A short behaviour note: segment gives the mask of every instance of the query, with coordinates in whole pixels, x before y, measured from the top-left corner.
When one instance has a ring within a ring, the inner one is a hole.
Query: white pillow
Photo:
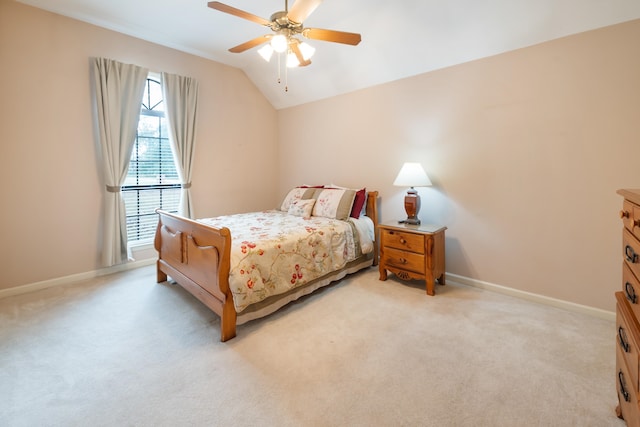
[[[283,211],[288,212],[290,206],[294,201],[304,199],[308,199],[312,198],[315,191],[315,188],[307,188],[298,187],[291,189],[283,201],[279,210]]]
[[[302,200],[297,200],[292,203],[291,204],[288,211],[288,214],[305,218],[310,218],[312,213],[313,208],[316,201],[315,199],[306,199]]]
[[[351,211],[350,216],[357,219],[361,216],[366,216],[367,202],[368,195],[365,188],[358,189],[353,187],[351,190],[356,191],[355,196]],[[350,189],[350,188],[339,186],[332,183],[324,186],[324,188],[345,189]]]
[[[316,202],[313,209],[313,215],[323,217],[333,218],[341,220],[346,220],[350,215],[356,192],[350,189],[323,189],[315,194]]]

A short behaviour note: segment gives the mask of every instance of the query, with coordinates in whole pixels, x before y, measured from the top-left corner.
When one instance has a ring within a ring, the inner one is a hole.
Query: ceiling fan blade
[[[235,53],[240,53],[259,45],[271,39],[271,35],[265,35],[258,37],[251,40],[229,49],[230,52]]]
[[[270,26],[271,22],[267,20],[252,14],[233,7],[227,5],[217,1],[208,2],[208,7],[226,13],[257,23],[264,26]]]
[[[322,0],[296,0],[296,1],[289,11],[287,15],[288,19],[296,23],[302,24],[307,17],[319,6]]]
[[[311,61],[307,59],[308,60],[305,60],[299,48],[299,43],[295,42],[297,43],[291,43],[290,48],[291,46],[291,50],[295,55],[298,60],[299,64],[298,66],[301,67],[306,66],[311,64]]]
[[[356,45],[360,43],[361,39],[361,34],[322,29],[308,28],[303,30],[303,36],[311,39],[334,42],[352,45]]]

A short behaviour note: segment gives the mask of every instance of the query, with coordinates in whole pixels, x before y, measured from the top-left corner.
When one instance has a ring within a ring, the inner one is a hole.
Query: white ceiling
[[[275,108],[281,109],[383,83],[592,29],[640,18],[640,0],[380,0],[326,0],[305,20],[305,27],[320,28],[360,33],[363,41],[357,46],[309,40],[317,50],[310,66],[288,71],[288,92],[277,81],[277,62],[266,63],[257,53],[257,48],[238,54],[229,53],[227,49],[259,36],[270,33],[269,29],[252,22],[208,8],[206,0],[18,0],[23,3],[233,66],[243,70]],[[267,19],[276,11],[284,10],[284,0],[224,0],[223,3]]]

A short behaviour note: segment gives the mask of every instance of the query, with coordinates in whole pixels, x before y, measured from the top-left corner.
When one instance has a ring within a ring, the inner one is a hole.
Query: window
[[[177,212],[180,198],[180,183],[170,146],[164,107],[161,83],[151,75],[147,80],[143,97],[136,138],[131,157],[127,176],[122,190],[126,211],[127,233],[129,243],[146,243],[153,239],[157,223],[157,215],[154,210],[158,208],[171,212]]]

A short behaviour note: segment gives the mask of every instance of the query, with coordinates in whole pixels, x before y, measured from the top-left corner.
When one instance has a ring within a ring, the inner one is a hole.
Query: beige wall
[[[0,289],[13,287],[99,269],[102,186],[97,167],[89,73],[91,57],[106,57],[147,67],[153,71],[165,71],[196,78],[200,84],[196,158],[194,166],[192,191],[197,216],[208,216],[232,212],[271,208],[276,197],[277,168],[265,166],[277,163],[277,113],[240,70],[6,0],[0,0],[0,179],[1,185],[0,234]]]
[[[620,287],[620,198],[615,189],[640,185],[640,63],[640,21],[613,26],[290,109],[275,111],[240,70],[6,0],[0,0],[0,179],[7,184],[2,187],[0,264],[2,289],[99,269],[102,182],[97,171],[89,74],[89,57],[102,56],[196,78],[200,83],[198,140],[193,189],[197,217],[272,207],[296,183],[332,183],[348,186],[364,186],[381,191],[383,221],[403,217],[402,199],[405,190],[391,185],[403,161],[421,161],[435,185],[420,190],[423,201],[421,220],[447,225],[447,271],[466,277],[607,310],[614,310],[613,292]]]
[[[447,271],[457,275],[611,311],[615,308],[613,293],[621,287],[621,221],[616,217],[623,201],[614,192],[619,188],[640,186],[640,20],[550,42],[313,103],[279,111],[280,163],[288,166],[278,182],[280,197],[294,184],[334,183],[354,187],[366,186],[380,191],[382,220],[392,220],[404,216],[402,201],[405,189],[391,186],[404,160],[421,162],[435,185],[420,190],[423,202],[421,220],[447,225]]]

